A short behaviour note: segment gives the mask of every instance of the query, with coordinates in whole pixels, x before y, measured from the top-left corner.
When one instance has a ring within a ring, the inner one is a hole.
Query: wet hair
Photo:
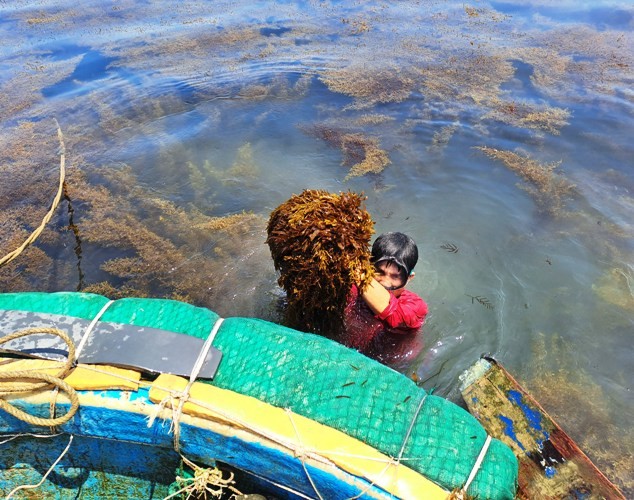
[[[404,275],[405,278],[410,275],[418,260],[418,249],[416,244],[410,236],[399,232],[389,232],[380,235],[373,243],[371,252],[373,264],[378,264],[379,262],[386,261],[392,262],[397,265]]]

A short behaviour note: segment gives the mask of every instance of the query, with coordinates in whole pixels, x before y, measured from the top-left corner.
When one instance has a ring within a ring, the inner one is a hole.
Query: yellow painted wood
[[[291,450],[297,455],[326,463],[331,463],[352,474],[363,478],[400,498],[446,499],[448,492],[428,479],[402,464],[397,464],[375,449],[337,430],[291,412],[268,404],[251,397],[202,383],[194,383],[189,392],[190,399],[183,406],[183,413],[209,420],[221,421],[248,431],[256,437],[261,436]],[[187,379],[162,373],[150,388],[150,398],[154,403],[178,406],[177,400],[170,399],[170,395],[183,391],[187,384]]]
[[[64,380],[76,390],[138,390],[141,373],[132,370],[109,366],[97,365],[87,365],[79,364]],[[0,363],[0,371],[35,371],[55,376],[64,363],[58,361],[37,359],[19,359],[5,358]]]

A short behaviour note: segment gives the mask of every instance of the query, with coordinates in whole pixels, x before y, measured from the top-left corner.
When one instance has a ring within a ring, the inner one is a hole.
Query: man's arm
[[[374,313],[377,315],[381,314],[389,306],[391,295],[374,277],[365,290],[361,291],[361,295],[363,299]]]
[[[417,295],[411,292],[403,291],[399,298],[392,296],[389,304],[383,312],[376,315],[377,319],[381,320],[387,327],[396,331],[400,329],[411,330],[421,328],[428,311],[427,304]]]

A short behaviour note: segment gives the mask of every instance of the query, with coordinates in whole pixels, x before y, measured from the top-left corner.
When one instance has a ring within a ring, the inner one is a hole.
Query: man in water
[[[428,310],[427,305],[417,294],[405,288],[415,275],[413,271],[418,259],[418,250],[413,238],[399,232],[389,232],[381,235],[376,239],[372,247],[372,261],[375,267],[375,275],[369,286],[361,292],[356,285],[352,287],[350,298],[345,313],[345,331],[339,341],[343,344],[391,366],[414,359],[420,352],[423,346],[420,330]]]

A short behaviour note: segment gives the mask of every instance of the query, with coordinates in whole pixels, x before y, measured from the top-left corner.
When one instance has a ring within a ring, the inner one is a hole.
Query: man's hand
[[[391,298],[390,292],[383,287],[378,281],[373,278],[365,290],[360,290],[360,293],[363,299],[375,314],[381,314],[389,305]]]

